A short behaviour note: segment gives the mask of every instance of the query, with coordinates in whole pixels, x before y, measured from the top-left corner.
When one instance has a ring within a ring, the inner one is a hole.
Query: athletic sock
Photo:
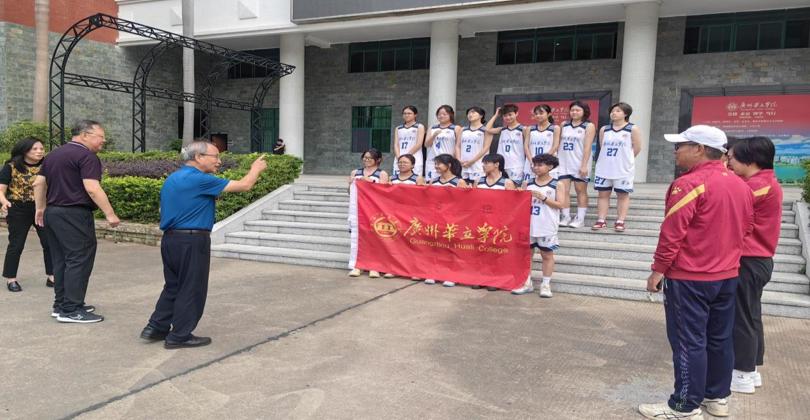
[[[560,210],[562,210],[562,213],[563,217],[568,218],[570,218],[570,208],[564,208]]]
[[[616,223],[623,223],[624,221],[625,220],[618,219],[617,218]]]
[[[542,284],[545,285],[549,285],[550,283],[551,277],[544,277],[546,276],[542,277]]]
[[[584,220],[587,212],[587,208],[578,208],[577,211],[577,218],[580,220]]]

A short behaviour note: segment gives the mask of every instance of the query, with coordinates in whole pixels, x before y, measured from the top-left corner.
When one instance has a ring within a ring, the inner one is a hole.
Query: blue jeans
[[[668,402],[670,408],[684,413],[697,409],[704,398],[724,398],[729,396],[734,358],[732,335],[735,313],[735,300],[738,277],[716,281],[697,281],[666,279],[664,286],[665,308],[667,335],[673,354],[675,389]]]

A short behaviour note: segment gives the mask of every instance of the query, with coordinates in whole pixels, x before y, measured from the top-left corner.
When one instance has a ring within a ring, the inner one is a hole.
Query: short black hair
[[[583,101],[577,100],[575,100],[569,104],[569,111],[570,113],[570,108],[577,107],[583,109],[583,116],[582,121],[588,121],[591,114],[591,110],[589,105]]]
[[[494,163],[498,164],[499,168],[500,171],[504,171],[505,160],[503,156],[499,154],[495,153],[497,154],[488,154],[483,157],[482,162],[485,163]]]
[[[559,162],[558,158],[550,154],[541,154],[533,157],[531,162],[534,164],[545,164],[553,169],[559,167]]]
[[[773,169],[773,164],[775,156],[775,146],[770,138],[762,136],[756,136],[754,137],[739,139],[732,144],[730,150],[733,150],[734,158],[737,161],[744,164],[754,164],[761,169]]]
[[[630,115],[631,115],[633,111],[632,107],[628,104],[624,102],[618,102],[616,103],[611,105],[609,109],[609,113],[612,112],[613,108],[617,108],[617,107],[625,113],[625,121],[629,122]]]
[[[398,157],[397,162],[401,159],[404,158],[408,160],[414,166],[416,161],[415,158],[412,154],[403,154]]]
[[[482,120],[484,120],[486,114],[485,110],[478,106],[474,106],[469,108],[466,110],[467,115],[470,111],[473,111],[479,114],[480,115]]]
[[[512,112],[517,113],[518,113],[519,109],[519,108],[516,104],[508,103],[510,104],[506,104],[501,107],[501,115]]]
[[[381,162],[382,158],[382,154],[378,149],[374,148],[370,148],[365,151],[361,154],[361,158],[366,156],[365,155],[367,154],[378,163]]]

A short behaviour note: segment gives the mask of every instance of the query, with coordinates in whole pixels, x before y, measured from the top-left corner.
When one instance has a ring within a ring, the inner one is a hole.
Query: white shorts
[[[543,251],[552,252],[559,249],[559,243],[557,235],[550,235],[552,236],[538,237],[530,237],[530,246],[533,248],[537,248]]]
[[[516,168],[507,168],[503,171],[507,174],[508,178],[512,180],[517,186],[521,185],[521,184],[524,179],[524,174],[523,167]]]
[[[634,177],[630,177],[619,179],[607,179],[596,176],[594,179],[594,189],[598,191],[609,191],[614,190],[619,193],[633,193]]]

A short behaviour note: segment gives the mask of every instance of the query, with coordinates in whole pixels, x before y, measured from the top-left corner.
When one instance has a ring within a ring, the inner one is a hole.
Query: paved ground
[[[552,299],[425,285],[403,280],[349,280],[342,271],[214,259],[207,310],[197,332],[215,339],[207,348],[167,351],[159,344],[147,344],[136,338],[148,317],[162,283],[158,248],[102,241],[87,299],[108,319],[93,325],[60,324],[49,317],[52,289],[45,289],[39,253],[31,236],[21,272],[23,293],[13,294],[0,289],[0,301],[6,313],[0,335],[0,418],[21,419],[79,418],[86,419],[236,418],[345,419],[547,419],[638,418],[633,409],[638,403],[664,400],[671,387],[671,367],[661,305],[558,294]],[[810,375],[810,321],[770,317],[765,319],[768,347],[764,385],[754,396],[733,397],[732,413],[736,419],[803,419],[810,409],[807,391]],[[0,250],[5,250],[5,232],[0,230]]]

